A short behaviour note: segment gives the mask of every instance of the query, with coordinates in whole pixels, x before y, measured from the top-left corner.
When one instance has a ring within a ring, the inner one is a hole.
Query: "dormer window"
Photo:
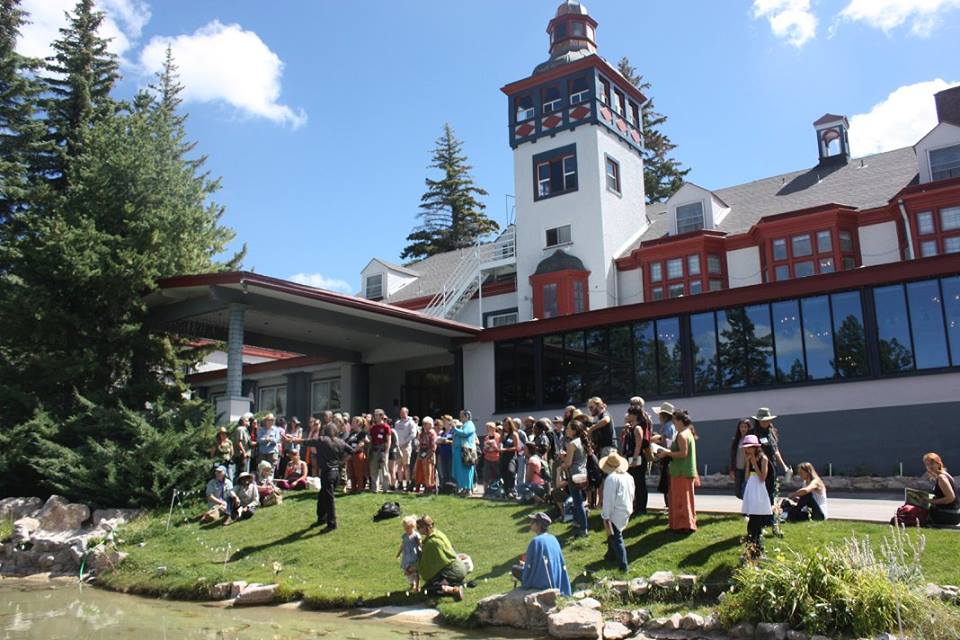
[[[677,235],[681,234],[704,229],[704,214],[702,201],[678,206],[676,210],[676,217]]]
[[[953,146],[929,151],[930,164],[932,179],[937,180],[960,177],[960,145]]]
[[[381,300],[383,297],[383,274],[377,274],[373,275],[367,276],[365,284],[365,298],[372,300]]]
[[[530,95],[523,95],[518,97],[515,99],[516,111],[516,120],[519,122],[533,118],[535,113],[533,99]]]
[[[588,81],[584,76],[580,78],[572,79],[569,84],[570,103],[571,105],[586,102],[590,93]]]
[[[562,101],[559,89],[555,87],[549,87],[542,90],[542,113],[546,114],[558,110]]]

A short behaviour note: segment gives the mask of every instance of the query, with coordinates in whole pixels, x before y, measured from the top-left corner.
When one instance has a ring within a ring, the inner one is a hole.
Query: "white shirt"
[[[603,484],[603,504],[601,516],[604,520],[608,520],[621,531],[625,528],[633,509],[635,486],[632,476],[625,472],[616,472],[607,476]]]
[[[398,447],[403,448],[410,444],[414,438],[418,435],[417,425],[412,418],[408,417],[405,419],[398,419],[395,423],[393,428],[396,434]]]

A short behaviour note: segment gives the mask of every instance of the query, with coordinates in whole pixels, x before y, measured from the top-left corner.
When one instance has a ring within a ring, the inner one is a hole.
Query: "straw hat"
[[[623,472],[627,470],[629,466],[629,462],[624,458],[615,452],[613,452],[600,460],[599,465],[603,473],[608,475],[615,472]]]
[[[246,480],[253,480],[253,474],[249,472],[243,472],[237,476],[237,479],[238,483],[243,481]]]
[[[664,413],[672,415],[676,412],[675,408],[672,404],[668,402],[664,402],[658,407],[652,407],[653,412],[658,415]]]
[[[760,421],[767,421],[776,419],[779,416],[773,415],[770,409],[765,407],[760,407],[757,411],[756,415],[751,418],[759,422]]]

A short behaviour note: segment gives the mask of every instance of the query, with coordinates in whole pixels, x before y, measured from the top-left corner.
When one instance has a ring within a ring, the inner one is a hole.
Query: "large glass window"
[[[559,334],[552,334],[543,337],[541,361],[543,380],[543,402],[549,406],[559,406],[567,404],[566,385],[564,370],[564,358],[563,349],[564,345],[563,336]]]
[[[550,318],[558,316],[558,285],[555,283],[548,283],[543,285],[542,291],[543,295],[543,314],[544,318]]]
[[[906,285],[915,360],[917,369],[937,368],[949,366],[949,356],[947,348],[939,280],[927,280]]]
[[[747,369],[743,351],[746,318],[742,308],[717,311],[718,353],[718,361],[721,386],[725,388],[736,388],[745,386],[747,382]]]
[[[584,394],[587,397],[597,396],[608,397],[609,367],[609,355],[607,339],[607,332],[605,328],[586,330],[585,335],[586,372]]]
[[[652,395],[657,388],[656,352],[653,322],[639,322],[633,325],[633,342],[634,350],[635,382],[637,393]]]
[[[261,413],[265,412],[269,412],[279,416],[285,415],[286,409],[286,385],[280,386],[263,387],[259,391],[259,399],[257,411]]]
[[[690,320],[691,327],[694,386],[695,391],[699,392],[716,390],[718,386],[717,353],[717,333],[714,312],[691,315]]]
[[[776,353],[777,370],[776,374],[777,382],[784,383],[805,381],[806,377],[800,316],[798,300],[789,300],[771,305]]]
[[[496,405],[499,410],[508,410],[532,407],[536,404],[534,373],[534,339],[528,339],[497,343],[495,351],[496,393]]]
[[[533,407],[536,403],[535,385],[534,350],[534,339],[517,340],[515,351],[515,374],[517,406],[521,408]]]
[[[874,288],[874,294],[878,331],[881,372],[888,374],[913,369],[913,356],[906,304],[902,285]]]
[[[802,322],[808,380],[818,380],[829,379],[835,377],[834,359],[835,361],[833,334],[829,299],[828,295],[801,299]]]
[[[943,298],[946,315],[946,324],[952,362],[953,366],[960,366],[960,275],[942,279]]]
[[[844,378],[864,377],[868,372],[866,349],[866,341],[861,300],[859,292],[852,291],[830,295],[834,328],[836,363],[834,367],[837,377]],[[806,326],[806,311],[803,319]],[[809,343],[808,345],[808,367],[809,363]]]
[[[770,309],[768,304],[763,304],[746,307],[745,312],[747,323],[744,327],[744,332],[749,379],[748,383],[753,386],[766,385],[774,382],[773,364],[774,366],[772,328],[770,318]]]
[[[729,388],[736,388],[748,385],[765,385],[773,382],[773,340],[768,305],[757,305],[749,307],[729,309],[717,313],[717,327],[719,334],[719,360],[722,386]]]
[[[318,417],[323,411],[330,410],[337,410],[341,408],[340,385],[340,379],[313,381],[311,392],[311,413],[314,417]]]
[[[680,392],[683,386],[682,375],[682,349],[680,340],[679,317],[656,320],[659,380],[659,393],[664,394],[671,394]]]
[[[939,180],[954,177],[960,177],[960,145],[956,145],[940,149],[934,150],[929,152],[932,177],[933,180]]]
[[[571,332],[564,335],[564,366],[567,400],[567,404],[578,404],[584,401],[587,397],[584,393],[583,384],[586,365],[584,354],[584,339],[583,332]]]
[[[703,202],[696,202],[678,206],[676,212],[677,233],[681,234],[698,230],[703,229],[705,225],[704,223]]]
[[[608,339],[610,362],[610,397],[614,399],[630,397],[633,393],[633,369],[631,335],[631,329],[629,325],[621,325],[609,328]]]

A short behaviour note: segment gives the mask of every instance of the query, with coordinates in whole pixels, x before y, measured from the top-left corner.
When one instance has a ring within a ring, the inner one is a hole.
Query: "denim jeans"
[[[608,551],[609,555],[617,561],[619,568],[623,571],[627,571],[628,565],[627,554],[622,532],[611,521],[610,526],[612,534],[607,537]]]
[[[580,535],[586,535],[588,532],[588,527],[587,516],[583,506],[584,498],[583,492],[571,483],[569,489],[571,498],[573,502],[573,513],[574,521],[580,528]]]

